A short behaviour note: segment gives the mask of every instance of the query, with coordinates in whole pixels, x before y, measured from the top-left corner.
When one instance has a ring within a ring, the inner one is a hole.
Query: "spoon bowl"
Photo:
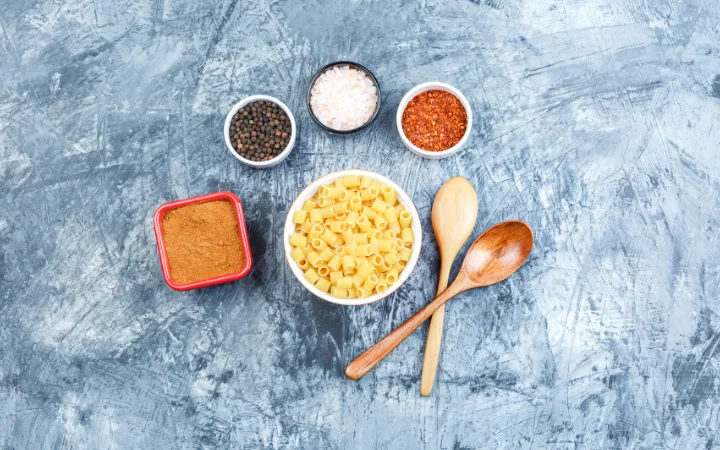
[[[463,265],[463,269],[468,278],[476,287],[487,286],[503,281],[519,269],[529,256],[533,243],[533,232],[528,225],[520,221],[508,221],[497,225],[484,232],[473,244],[469,250]]]

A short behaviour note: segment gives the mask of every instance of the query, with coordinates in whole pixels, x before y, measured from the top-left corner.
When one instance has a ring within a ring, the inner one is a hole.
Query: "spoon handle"
[[[441,306],[451,298],[471,287],[464,276],[462,271],[453,284],[440,295],[407,320],[397,328],[364,352],[347,366],[345,373],[348,378],[355,380],[359,379],[373,368],[437,310]]]
[[[444,315],[445,305],[441,305],[432,315],[429,325],[425,348],[421,377],[420,391],[422,396],[429,396],[433,387],[439,359],[443,331]],[[438,287],[436,295],[442,294],[447,288],[450,269],[454,258],[447,262],[441,259],[441,268],[438,283]]]

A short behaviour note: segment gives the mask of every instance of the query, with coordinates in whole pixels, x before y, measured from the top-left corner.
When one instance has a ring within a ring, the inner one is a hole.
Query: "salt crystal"
[[[352,130],[358,128],[364,124],[371,118],[377,107],[378,97],[378,92],[372,81],[365,72],[348,66],[336,66],[326,71],[316,80],[311,90],[311,109],[320,122],[329,127],[336,130]]]

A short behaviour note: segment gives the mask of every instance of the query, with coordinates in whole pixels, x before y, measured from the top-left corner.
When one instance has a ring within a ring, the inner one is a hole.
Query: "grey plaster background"
[[[707,449],[720,448],[720,249],[720,5],[710,0],[651,0],[307,1],[85,0],[46,1],[6,0],[0,3],[0,443],[2,449],[212,449],[216,448],[375,449]],[[280,235],[287,208],[303,186],[329,170],[361,167],[388,175],[410,193],[423,217],[424,241],[421,263],[398,294],[372,307],[342,308],[320,302],[302,290],[285,265]],[[420,330],[359,383],[344,379],[344,365],[433,297],[438,263],[428,212],[440,183],[454,174],[468,177],[477,188],[481,204],[476,233],[502,219],[521,218],[535,228],[537,241],[530,263],[509,282],[462,296],[450,304],[438,384],[431,398],[420,398],[418,388],[425,329]],[[255,260],[253,274],[243,281],[189,293],[174,293],[162,282],[151,224],[152,211],[163,202],[223,189],[237,193],[244,202]],[[473,105],[476,118],[471,146],[455,157],[438,162],[421,159],[404,150],[394,127],[395,107],[408,88],[433,79],[460,86]],[[325,135],[311,122],[303,102],[309,76],[322,64],[345,57],[369,66],[379,78],[387,100],[376,124],[364,134],[347,138]],[[228,155],[220,133],[226,110],[240,98],[257,92],[278,96],[295,111],[301,129],[296,149],[285,163],[269,171],[250,170]]]

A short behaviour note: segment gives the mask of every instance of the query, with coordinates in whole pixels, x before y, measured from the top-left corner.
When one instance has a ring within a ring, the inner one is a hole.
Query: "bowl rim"
[[[407,280],[414,270],[418,261],[422,245],[422,228],[419,215],[413,201],[406,192],[390,179],[375,172],[359,169],[346,169],[329,173],[318,178],[309,184],[300,192],[288,211],[282,235],[285,252],[285,258],[292,273],[305,288],[316,297],[324,301],[344,306],[360,306],[376,302],[388,297],[400,288]],[[292,221],[292,213],[301,207],[307,193],[311,195],[322,185],[329,183],[343,176],[356,174],[362,176],[367,176],[393,187],[402,203],[411,214],[413,218],[412,226],[415,238],[410,259],[401,273],[396,283],[388,288],[387,292],[380,294],[374,294],[366,298],[348,299],[339,299],[321,291],[307,281],[302,270],[294,262],[290,256],[291,248],[289,241],[289,235],[293,233],[296,225]]]
[[[447,83],[436,81],[432,81],[419,84],[412,88],[404,95],[399,104],[396,115],[396,125],[402,141],[413,152],[421,156],[433,159],[438,159],[446,157],[456,153],[465,146],[471,135],[473,119],[472,109],[468,100],[460,90],[453,86]],[[402,117],[409,101],[421,93],[430,90],[442,90],[450,93],[457,97],[463,105],[466,111],[467,119],[467,124],[466,131],[458,143],[448,149],[436,152],[421,149],[412,143],[406,136],[402,127]]]
[[[258,168],[264,168],[276,165],[283,161],[293,149],[297,135],[296,123],[293,113],[285,103],[274,97],[262,94],[259,94],[246,97],[237,102],[229,111],[226,117],[223,130],[226,145],[231,154],[237,159],[250,166]],[[239,109],[247,104],[256,101],[269,101],[278,105],[286,114],[289,118],[291,123],[291,138],[285,149],[279,155],[268,161],[253,161],[239,155],[232,146],[229,135],[232,118]]]
[[[167,202],[161,205],[156,209],[153,219],[154,230],[163,278],[168,286],[177,291],[185,291],[238,280],[248,275],[252,268],[253,264],[252,256],[244,213],[240,199],[234,193],[227,191],[219,191],[198,196]],[[179,283],[173,280],[170,274],[169,261],[164,243],[164,235],[162,229],[162,221],[167,213],[171,210],[194,204],[198,204],[218,200],[225,200],[232,203],[238,225],[238,233],[243,246],[243,251],[246,263],[240,271],[226,275],[188,283]]]
[[[316,124],[326,131],[337,134],[344,135],[352,134],[361,131],[373,123],[379,114],[382,104],[382,95],[380,85],[374,74],[366,67],[358,63],[350,61],[336,61],[325,65],[316,72],[313,76],[307,90],[306,105],[310,115]],[[375,85],[378,97],[376,108],[369,120],[359,127],[351,130],[336,130],[329,127],[322,123],[316,116],[312,110],[311,103],[311,94],[313,86],[322,73],[338,65],[347,65],[352,66],[365,72],[370,78]]]

